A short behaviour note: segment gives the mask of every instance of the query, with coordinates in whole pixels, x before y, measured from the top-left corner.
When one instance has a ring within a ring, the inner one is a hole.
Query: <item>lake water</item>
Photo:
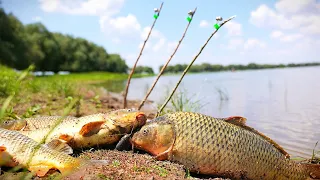
[[[258,70],[227,72],[191,74],[185,76],[179,88],[180,91],[187,92],[187,96],[194,101],[200,100],[200,104],[204,106],[197,112],[216,117],[225,117],[237,115],[243,116],[247,118],[247,124],[268,136],[284,147],[287,152],[293,157],[301,157],[310,158],[316,142],[320,140],[320,66],[317,67],[290,68],[282,69]],[[180,75],[162,76],[149,98],[157,103],[162,104],[168,93],[179,79]],[[147,77],[149,78],[132,79],[128,99],[142,99],[148,89],[154,81],[155,77]],[[320,142],[316,149],[320,151]],[[224,92],[222,97],[218,91]]]

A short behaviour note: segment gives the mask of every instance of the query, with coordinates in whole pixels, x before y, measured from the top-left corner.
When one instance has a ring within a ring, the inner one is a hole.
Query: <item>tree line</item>
[[[285,64],[279,64],[275,65],[271,64],[262,64],[250,63],[246,65],[233,65],[235,64],[225,66],[218,64],[213,64],[205,63],[192,65],[189,70],[189,72],[207,72],[228,71],[239,70],[260,69],[264,69],[279,68],[292,67],[313,66],[319,66],[320,64],[320,63],[316,62],[313,62],[309,63],[301,63],[293,64],[295,63]],[[183,72],[188,65],[186,64],[178,64],[174,65],[169,65],[164,71],[164,73],[178,73]],[[163,65],[159,67],[159,71],[162,69]]]
[[[35,64],[35,71],[51,71],[55,72],[62,71],[78,72],[99,71],[126,73],[128,68],[124,59],[123,60],[119,54],[109,54],[104,48],[86,40],[86,39],[74,37],[70,35],[64,35],[60,33],[51,32],[41,23],[35,23],[24,25],[11,13],[6,13],[3,8],[0,7],[0,64],[8,66],[20,70],[27,68],[31,64]]]
[[[144,73],[149,74],[154,74],[154,72],[152,68],[147,66],[136,66],[136,68],[134,72],[135,73],[140,74]]]

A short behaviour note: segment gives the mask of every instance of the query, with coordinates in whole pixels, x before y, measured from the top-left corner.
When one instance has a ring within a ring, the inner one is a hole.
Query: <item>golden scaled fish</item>
[[[65,142],[73,148],[85,148],[99,145],[103,145],[112,144],[120,140],[123,135],[129,133],[134,129],[140,127],[145,124],[147,119],[145,114],[141,112],[130,109],[121,109],[106,113],[102,113],[81,117],[76,119],[72,119],[67,121],[62,121],[48,136],[45,142],[47,143],[53,140],[61,140]],[[45,136],[50,132],[50,128],[45,128],[31,131],[18,131],[21,133],[33,139],[38,142],[41,142]]]
[[[192,172],[236,179],[288,179],[292,180],[318,178],[320,177],[320,165],[302,164],[290,160],[287,153],[278,145],[270,139],[252,128],[245,125],[246,118],[237,116],[228,118],[215,118],[198,113],[184,112],[177,112],[175,113],[170,113],[152,120],[142,127],[138,132],[134,134],[130,141],[135,148],[143,150],[155,156],[159,160],[167,160],[178,163],[183,165]]]
[[[108,161],[100,160],[87,160],[73,157],[64,152],[70,152],[71,147],[65,144],[60,144],[59,141],[53,141],[48,144],[44,144],[40,145],[35,141],[28,137],[16,131],[9,130],[0,128],[0,167],[4,166],[9,167],[13,167],[19,165],[26,168],[30,171],[41,177],[46,175],[50,169],[55,169],[59,170],[62,175],[70,173],[78,168],[82,167],[85,165],[92,165],[98,163],[104,164]]]
[[[70,116],[63,117],[61,116],[40,116],[42,117],[27,118],[10,120],[4,121],[4,122],[0,124],[0,128],[2,128],[12,130],[24,130],[24,131],[41,129],[44,128],[49,128],[54,125],[56,121],[62,118],[63,118],[63,121],[67,121],[73,119],[77,119],[76,117]]]

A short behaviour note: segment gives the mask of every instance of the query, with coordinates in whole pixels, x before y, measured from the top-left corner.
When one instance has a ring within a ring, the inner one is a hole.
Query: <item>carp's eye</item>
[[[133,110],[129,109],[128,108],[127,112],[131,112]]]
[[[144,129],[143,131],[143,135],[146,135],[144,136],[148,135],[149,131],[148,129]]]

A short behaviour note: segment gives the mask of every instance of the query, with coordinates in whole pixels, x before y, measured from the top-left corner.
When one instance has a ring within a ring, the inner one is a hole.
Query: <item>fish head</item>
[[[173,145],[175,136],[174,135],[174,130],[172,124],[159,122],[150,122],[143,126],[138,132],[134,133],[134,134],[130,141],[133,147],[140,149],[152,154],[153,155],[157,155],[161,154],[169,149]]]
[[[140,127],[146,124],[147,118],[146,114],[143,112],[132,109],[119,109],[121,110],[117,110],[108,115],[108,117],[110,117],[118,124],[122,127],[129,127],[127,126],[133,127],[135,128]]]
[[[0,124],[0,128],[2,128],[10,130],[21,130],[27,125],[27,121],[24,119],[19,119],[15,120],[10,120],[4,121],[4,122]]]

